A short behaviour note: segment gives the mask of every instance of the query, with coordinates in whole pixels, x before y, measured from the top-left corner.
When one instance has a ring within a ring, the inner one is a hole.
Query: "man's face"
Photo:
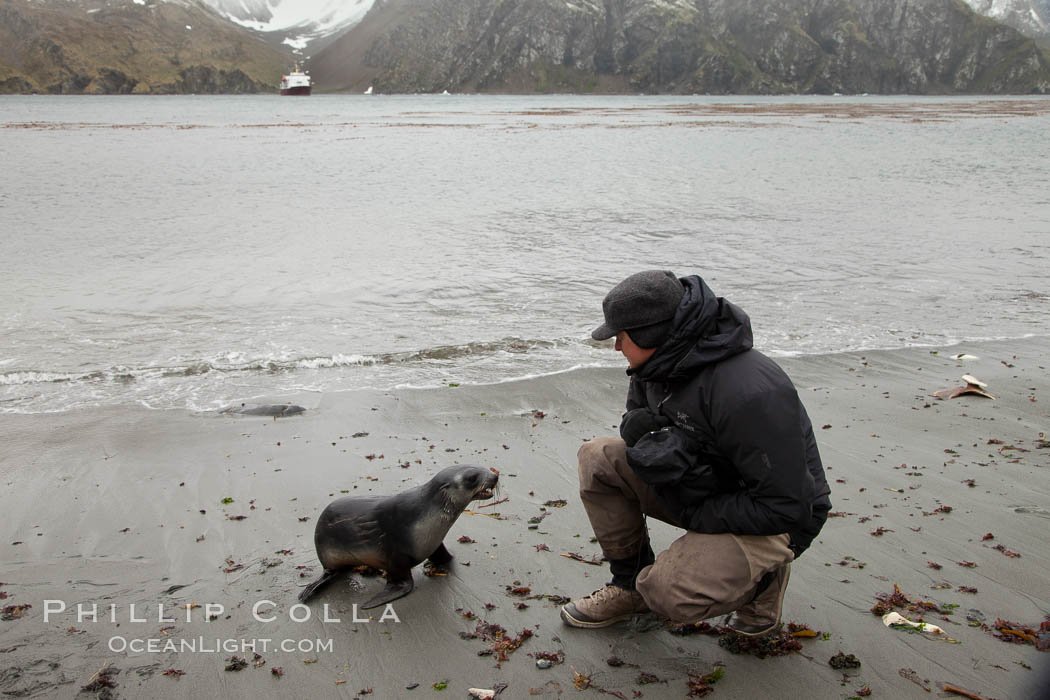
[[[647,349],[639,347],[630,337],[627,331],[620,331],[616,334],[615,349],[623,354],[628,361],[630,368],[637,368],[643,365],[651,356],[655,352],[656,348]]]

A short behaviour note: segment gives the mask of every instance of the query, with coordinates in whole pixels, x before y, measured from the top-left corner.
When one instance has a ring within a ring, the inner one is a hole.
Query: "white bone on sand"
[[[964,385],[935,391],[933,395],[939,399],[951,399],[970,394],[985,397],[994,400],[996,398],[985,390],[988,385],[970,374],[964,374],[961,378],[966,384]]]

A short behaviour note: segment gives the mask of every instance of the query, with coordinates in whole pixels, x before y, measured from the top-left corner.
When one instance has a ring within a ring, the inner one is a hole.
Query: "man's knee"
[[[750,568],[746,557],[733,537],[728,535],[703,535],[696,533],[688,533],[673,543],[669,549],[658,556],[655,564],[642,570],[636,581],[636,587],[652,611],[678,623],[691,623],[732,611],[746,600],[747,594],[753,586]]]
[[[622,443],[619,438],[607,437],[600,437],[584,442],[578,450],[578,465],[581,485],[596,473],[606,472],[614,468],[610,456],[610,450],[615,449],[617,442]]]
[[[688,586],[688,582],[673,576],[668,576],[665,567],[651,566],[643,570],[636,579],[636,589],[641,595],[652,612],[677,623],[690,623],[705,619],[714,614],[712,610],[720,603],[705,596],[700,592]]]
[[[581,462],[599,460],[609,462],[608,450],[616,447],[618,443],[623,443],[622,439],[616,437],[606,436],[602,436],[585,441],[578,450],[578,458]]]

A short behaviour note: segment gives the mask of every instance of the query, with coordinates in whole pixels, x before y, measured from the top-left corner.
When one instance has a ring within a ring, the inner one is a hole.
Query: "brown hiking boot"
[[[783,599],[790,573],[790,562],[767,574],[759,584],[756,595],[750,602],[731,614],[726,619],[726,626],[739,634],[747,636],[760,636],[773,631],[780,622]]]
[[[597,628],[609,626],[623,620],[629,619],[632,615],[648,612],[649,608],[640,594],[636,591],[609,584],[604,587],[583,598],[573,601],[561,607],[561,617],[565,623],[571,626],[583,628]]]

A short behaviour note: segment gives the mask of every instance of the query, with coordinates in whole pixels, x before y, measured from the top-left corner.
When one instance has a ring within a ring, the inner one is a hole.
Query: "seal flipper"
[[[446,564],[452,560],[453,556],[446,548],[442,542],[433,553],[427,558],[431,563],[437,565],[442,565]]]
[[[371,609],[408,595],[413,589],[414,585],[410,568],[399,570],[387,570],[387,584],[384,589],[363,605],[361,609]]]
[[[299,602],[305,602],[315,594],[321,588],[328,584],[340,571],[326,569],[320,578],[306,586],[298,595]]]

